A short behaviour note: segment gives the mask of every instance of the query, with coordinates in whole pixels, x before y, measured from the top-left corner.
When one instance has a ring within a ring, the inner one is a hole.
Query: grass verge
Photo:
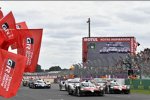
[[[131,93],[144,94],[149,94],[150,96],[150,90],[134,90],[136,89],[132,90],[131,88]]]

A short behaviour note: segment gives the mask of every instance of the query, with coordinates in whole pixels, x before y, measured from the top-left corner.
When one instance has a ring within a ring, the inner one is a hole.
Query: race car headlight
[[[103,87],[101,87],[100,90],[103,90]]]

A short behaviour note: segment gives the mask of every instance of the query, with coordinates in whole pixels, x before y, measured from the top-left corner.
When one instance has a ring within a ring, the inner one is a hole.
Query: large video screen
[[[111,66],[120,59],[124,59],[128,54],[129,52],[130,54],[130,43],[128,42],[88,42],[87,44],[88,48],[87,59],[90,61],[98,60],[101,61],[102,65],[105,66]]]
[[[90,37],[92,38],[84,37],[82,43],[83,41],[82,54],[83,62],[91,61],[95,61],[99,62],[102,66],[112,66],[117,62],[122,59],[127,58],[125,57],[129,54],[134,54],[136,49],[135,45],[134,47],[135,42],[136,42],[134,37]]]
[[[94,52],[99,52],[100,54],[103,53],[130,53],[130,43],[128,42],[90,42],[88,43],[88,47],[89,53],[92,49],[92,51],[95,50]]]

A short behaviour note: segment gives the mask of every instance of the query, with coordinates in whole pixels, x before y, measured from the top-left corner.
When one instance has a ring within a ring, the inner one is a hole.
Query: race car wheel
[[[99,93],[99,96],[104,96],[104,91],[103,91]]]
[[[71,95],[72,95],[70,87],[68,87],[68,94]]]
[[[82,96],[82,93],[79,87],[77,90],[77,96],[80,96],[78,97]]]
[[[130,90],[128,90],[123,93],[125,94],[130,94]]]
[[[32,85],[34,86],[31,88],[35,89],[36,87],[36,85]]]
[[[110,89],[109,90],[109,94],[114,94],[116,92],[114,90]]]
[[[65,88],[67,91],[67,86],[65,84]]]

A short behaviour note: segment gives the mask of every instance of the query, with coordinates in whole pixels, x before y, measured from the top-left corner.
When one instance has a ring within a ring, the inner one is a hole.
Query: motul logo
[[[84,38],[84,41],[98,41],[98,39],[96,38]]]

